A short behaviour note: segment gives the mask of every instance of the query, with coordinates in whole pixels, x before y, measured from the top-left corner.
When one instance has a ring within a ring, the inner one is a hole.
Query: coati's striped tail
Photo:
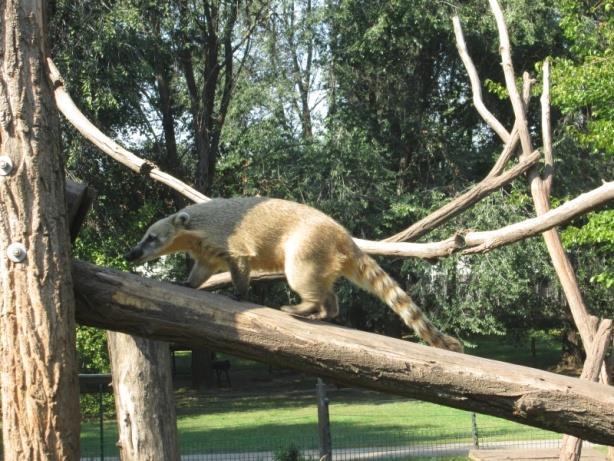
[[[410,327],[429,345],[445,349],[462,352],[464,347],[457,339],[444,334],[435,327],[411,298],[377,263],[374,259],[358,250],[353,273],[346,275],[353,283],[375,295],[393,309],[402,319],[406,325]]]

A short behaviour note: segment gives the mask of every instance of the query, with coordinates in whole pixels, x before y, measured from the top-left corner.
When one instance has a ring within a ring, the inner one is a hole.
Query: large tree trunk
[[[146,279],[134,275],[97,267],[86,263],[74,263],[74,273],[79,321],[89,325],[115,329],[156,339],[199,347],[204,345],[225,352],[273,364],[296,369],[346,384],[480,412],[551,430],[573,434],[597,443],[606,443],[614,439],[614,388],[590,382],[520,366],[465,355],[324,323],[293,317],[279,311],[248,303],[239,303],[222,296]]]
[[[1,283],[0,326],[0,368],[2,399],[2,426],[5,460],[73,460],[79,458],[79,400],[75,346],[74,299],[70,265],[70,247],[64,198],[63,164],[60,153],[58,117],[45,67],[45,15],[41,1],[22,2],[13,0],[0,0],[0,55],[2,59],[0,70],[0,155],[8,156],[14,166],[6,176],[0,176],[0,279]],[[23,250],[7,255],[10,244],[23,244]],[[25,255],[21,262],[14,262],[11,257],[18,260]]]
[[[170,349],[168,343],[156,341],[120,333],[109,331],[107,337],[113,375],[113,386],[119,435],[118,444],[122,461],[176,461],[180,460],[177,438],[175,407],[172,390]]]

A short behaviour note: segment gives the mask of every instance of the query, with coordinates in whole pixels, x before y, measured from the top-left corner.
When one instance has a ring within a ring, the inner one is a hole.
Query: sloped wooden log
[[[433,402],[492,415],[546,429],[572,434],[597,443],[610,443],[614,438],[614,388],[529,368],[451,352],[321,322],[292,317],[280,311],[248,303],[239,303],[218,295],[146,279],[135,275],[97,267],[88,263],[76,262],[73,266],[78,321],[84,324],[116,330],[174,343],[202,346],[252,359],[296,369],[346,384]]]

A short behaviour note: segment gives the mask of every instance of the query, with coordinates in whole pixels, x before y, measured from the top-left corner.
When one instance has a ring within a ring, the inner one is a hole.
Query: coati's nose
[[[143,250],[139,247],[134,247],[124,255],[124,258],[129,262],[131,262],[139,259],[139,258],[143,256]]]

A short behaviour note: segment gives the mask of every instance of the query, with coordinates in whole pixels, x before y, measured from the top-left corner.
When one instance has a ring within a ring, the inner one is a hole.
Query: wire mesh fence
[[[431,459],[463,459],[471,448],[523,448],[528,451],[539,448],[555,448],[559,446],[560,435],[479,414],[472,422],[472,413],[405,399],[378,399],[356,405],[346,402],[330,405],[330,427],[332,439],[332,461],[404,459],[424,458]],[[255,412],[251,421],[247,415],[254,411],[252,402],[245,407],[238,400],[226,405],[229,414],[222,413],[222,408],[212,405],[200,419],[194,415],[180,414],[178,420],[181,460],[198,461],[315,461],[320,459],[316,405],[314,400],[311,406],[305,407],[303,400],[297,408],[271,409],[265,416]],[[88,443],[82,443],[82,460],[107,460],[118,459],[118,452],[114,444],[116,433],[112,423],[105,423],[102,443],[92,433]]]

